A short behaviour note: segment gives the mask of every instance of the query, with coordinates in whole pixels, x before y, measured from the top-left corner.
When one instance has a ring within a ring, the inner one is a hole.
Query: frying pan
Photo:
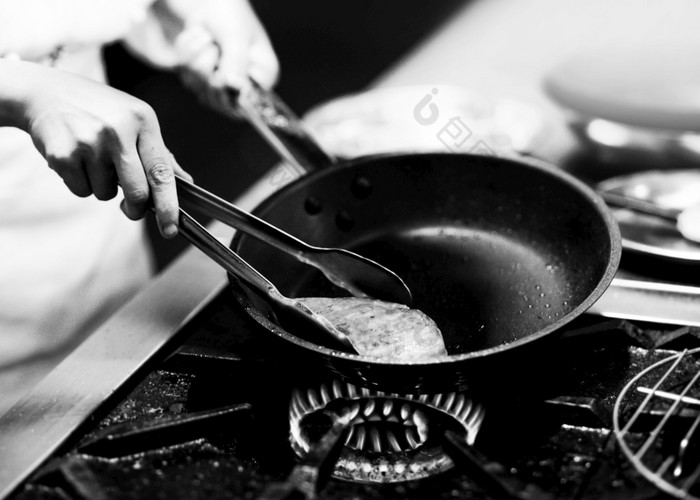
[[[556,167],[529,159],[450,153],[392,154],[340,160],[325,155],[276,96],[266,96],[262,106],[258,93],[253,97],[240,95],[239,104],[252,123],[263,132],[278,151],[283,143],[291,145],[284,154],[295,158],[297,166],[333,164],[299,178],[267,198],[253,211],[256,215],[314,245],[347,248],[377,261],[396,272],[404,279],[415,297],[412,306],[431,316],[442,330],[449,357],[410,363],[339,352],[305,339],[302,331],[291,335],[274,322],[265,301],[234,278],[229,279],[234,297],[253,319],[293,349],[285,349],[298,367],[323,366],[349,382],[395,392],[429,392],[471,388],[480,377],[496,368],[501,375],[506,374],[513,355],[527,356],[528,347],[538,344],[588,309],[608,287],[617,269],[621,255],[620,232],[605,204],[589,187]],[[292,297],[341,295],[312,269],[270,247],[240,233],[234,236],[230,247],[278,286],[281,292]],[[263,108],[265,116],[284,114],[284,120],[261,120],[256,108]]]

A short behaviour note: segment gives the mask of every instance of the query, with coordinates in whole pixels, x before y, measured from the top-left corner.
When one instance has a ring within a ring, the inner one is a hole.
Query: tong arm
[[[232,275],[238,277],[268,296],[272,293],[276,293],[276,287],[248,263],[220,241],[185,211],[180,208],[180,233],[189,241]]]
[[[208,191],[176,175],[178,194],[182,202],[187,203],[209,216],[262,241],[286,253],[297,256],[303,262],[309,263],[306,250],[308,246],[306,243],[259,218],[243,210]]]

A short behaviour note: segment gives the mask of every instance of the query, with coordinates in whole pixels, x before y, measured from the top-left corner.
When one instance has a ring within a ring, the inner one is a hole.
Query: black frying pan
[[[287,333],[271,320],[265,302],[232,277],[231,286],[236,299],[257,322],[295,348],[292,354],[325,365],[349,381],[393,391],[441,391],[469,386],[481,370],[499,362],[506,363],[510,354],[556,332],[591,306],[609,285],[618,267],[621,251],[619,230],[604,202],[586,185],[555,167],[530,160],[448,153],[387,155],[349,160],[304,176],[269,197],[254,211],[256,215],[314,245],[347,248],[380,262],[402,276],[415,296],[413,306],[430,315],[442,330],[450,357],[433,362],[403,363],[341,353],[303,339],[303,332]],[[288,256],[247,236],[237,233],[230,246],[289,296],[339,295],[316,272]]]

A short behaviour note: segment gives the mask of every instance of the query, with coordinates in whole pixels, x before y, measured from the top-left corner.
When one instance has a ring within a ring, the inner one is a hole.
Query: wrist
[[[32,102],[38,94],[37,85],[47,78],[40,73],[53,70],[42,67],[34,63],[17,60],[13,58],[1,58],[0,63],[0,126],[7,126],[16,127],[26,131],[29,124],[29,110]]]

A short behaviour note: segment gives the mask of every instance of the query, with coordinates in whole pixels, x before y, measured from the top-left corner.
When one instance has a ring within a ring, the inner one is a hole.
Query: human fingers
[[[49,167],[57,173],[71,192],[80,197],[87,197],[93,194],[91,186],[82,161],[81,155],[74,154],[68,157],[56,156],[51,155],[47,160]]]
[[[177,226],[179,215],[173,165],[174,159],[164,144],[154,109],[142,102],[130,109],[129,127],[120,128],[121,134],[115,134],[111,154],[124,195],[124,200],[121,205],[122,211],[130,218],[135,220],[143,217],[151,202],[156,214],[156,218],[161,234],[167,238],[175,236],[178,231]]]
[[[131,219],[141,219],[145,210],[141,201],[140,186],[143,182],[148,183],[147,177],[139,175],[137,170],[135,176],[125,176],[125,180],[122,183],[124,190],[125,196],[121,204],[122,211]],[[168,152],[170,160],[170,164],[173,168],[173,173],[183,179],[189,182],[194,182],[192,175],[179,165],[172,154]],[[124,157],[131,157],[131,160],[127,160],[123,163],[131,162],[133,164],[142,162],[135,148],[131,153]],[[128,199],[132,199],[136,198],[136,203],[129,203]],[[148,201],[145,205],[147,209]]]
[[[80,197],[89,197],[92,193],[92,189],[86,173],[84,159],[89,153],[87,144],[79,144],[69,129],[60,122],[51,121],[46,128],[50,129],[52,133],[44,133],[43,127],[37,127],[38,131],[32,138],[38,149],[45,158],[49,167],[58,174],[71,192]]]
[[[92,191],[96,198],[100,200],[108,200],[114,198],[118,192],[118,182],[115,165],[109,153],[104,147],[100,147],[101,143],[97,143],[95,149],[91,149],[84,154],[83,159],[84,169]]]
[[[209,85],[219,90],[225,87],[242,88],[247,82],[251,47],[262,27],[255,16],[247,0],[227,0],[229,1],[210,2],[207,8],[202,10],[197,21],[188,26],[187,31],[192,32],[187,36],[183,36],[182,45],[189,44],[191,50],[203,51],[205,48],[213,46],[218,50],[217,57],[217,63],[210,73],[202,73]]]
[[[162,235],[167,238],[173,238],[178,233],[179,208],[175,180],[175,159],[165,146],[159,130],[155,128],[150,128],[143,131],[138,138],[137,147],[150,192],[159,228]]]
[[[136,137],[134,140],[122,145],[115,155],[114,160],[120,184],[124,195],[124,199],[121,204],[121,208],[127,217],[133,220],[137,220],[143,218],[148,207],[150,196],[150,191],[145,173],[136,145]]]
[[[249,75],[248,70],[249,58],[249,48],[248,41],[225,39],[221,41],[217,41],[217,46],[219,50],[219,58],[215,69],[215,73],[209,74],[209,84],[216,89],[221,89],[225,87],[239,89],[244,87],[247,83]]]

